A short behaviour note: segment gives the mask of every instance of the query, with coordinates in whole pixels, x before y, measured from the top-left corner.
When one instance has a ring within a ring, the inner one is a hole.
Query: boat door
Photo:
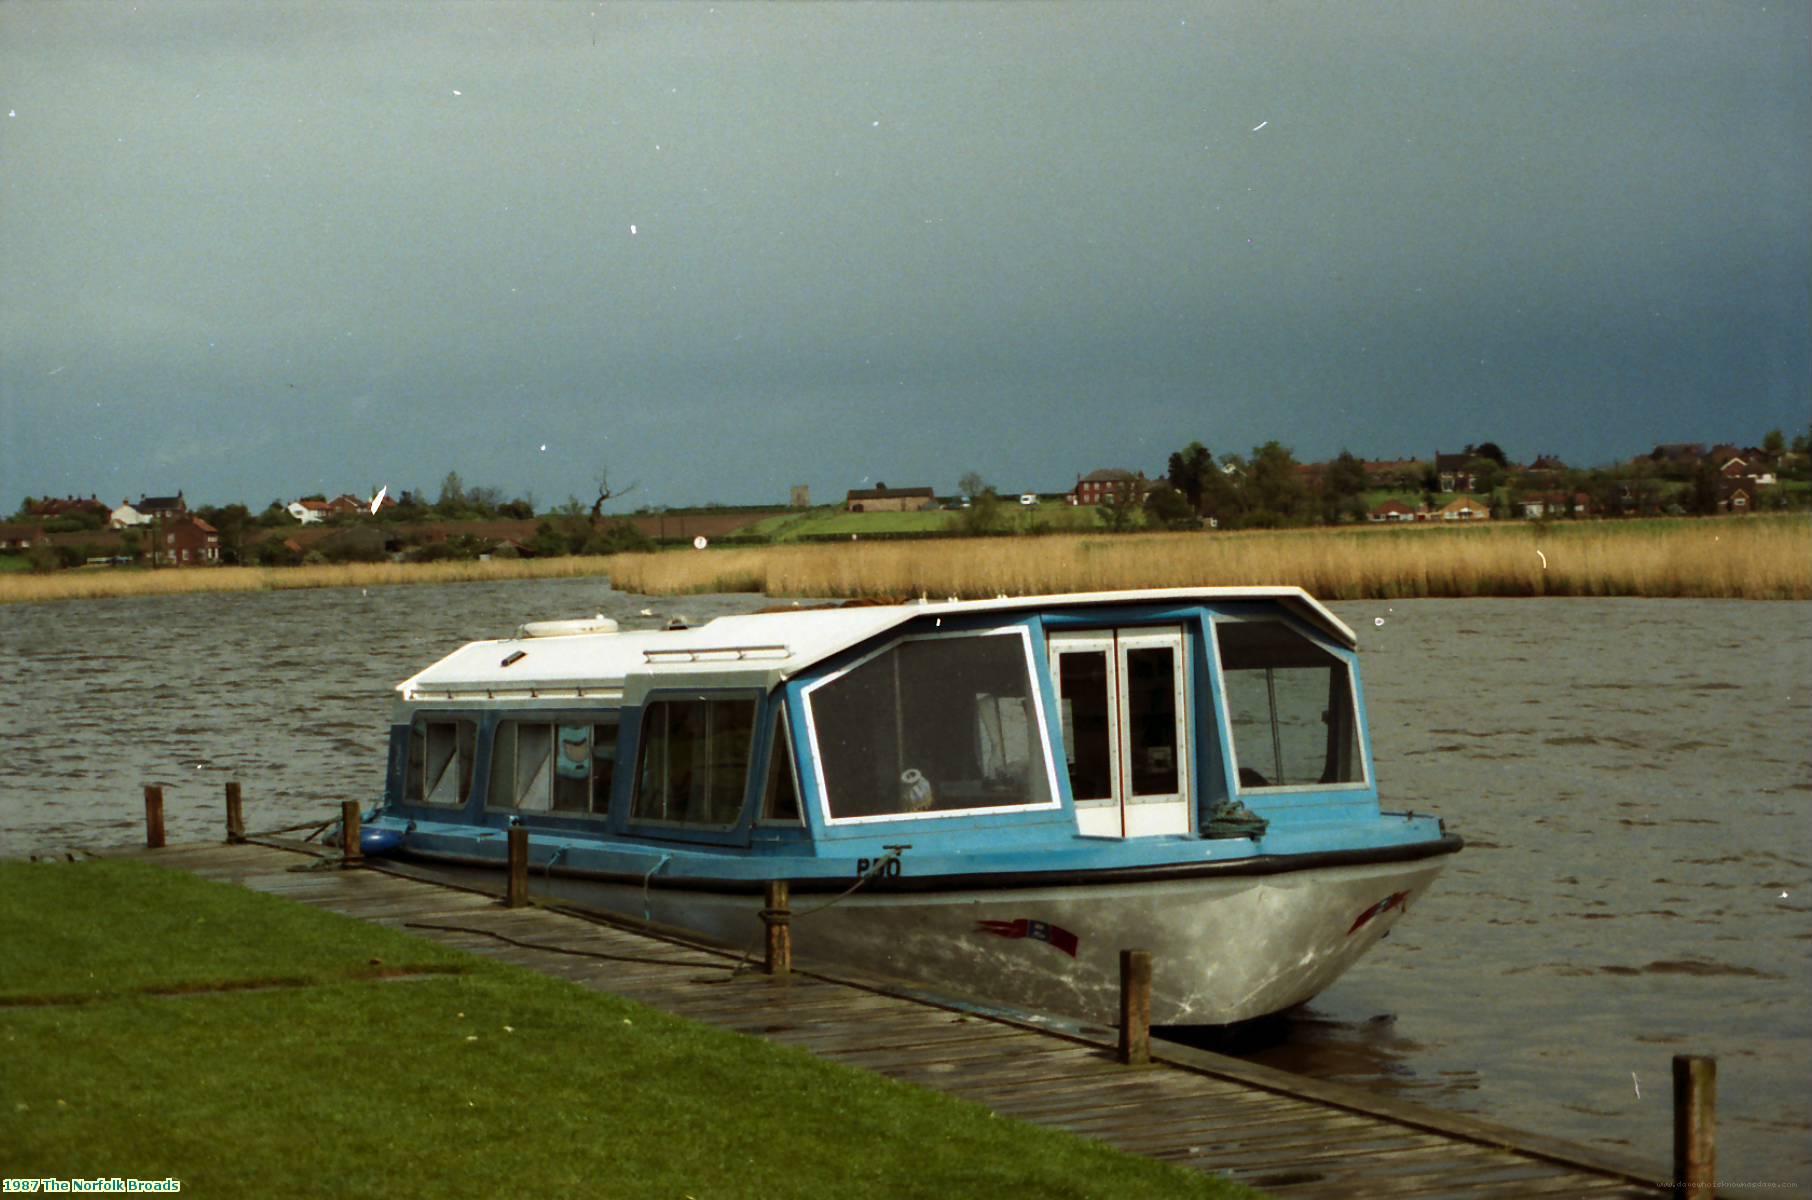
[[[1190,815],[1186,661],[1182,628],[1170,627],[1052,633],[1047,644],[1058,687],[1066,761],[1081,834],[1120,837],[1189,832]]]

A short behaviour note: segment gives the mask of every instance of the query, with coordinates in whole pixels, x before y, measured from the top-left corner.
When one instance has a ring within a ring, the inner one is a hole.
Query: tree
[[[1331,462],[1323,473],[1322,484],[1322,515],[1325,522],[1332,524],[1344,518],[1362,519],[1364,515],[1362,497],[1369,483],[1363,463],[1343,447],[1339,455]]]
[[[633,492],[637,485],[633,483],[621,491],[613,490],[609,483],[607,468],[600,468],[597,478],[597,496],[590,508],[590,522],[595,527],[599,526],[603,518],[602,509],[607,502]]]
[[[1141,480],[1121,479],[1114,482],[1107,490],[1099,507],[1099,512],[1113,533],[1127,532],[1137,523],[1141,510],[1139,495],[1141,488]]]
[[[1501,469],[1507,469],[1508,465],[1507,457],[1499,446],[1494,442],[1487,441],[1476,446],[1467,446],[1466,452],[1476,457],[1491,460]]]
[[[197,515],[215,527],[219,533],[222,562],[235,564],[243,563],[245,556],[245,543],[248,531],[256,527],[255,519],[244,505],[236,503],[222,506],[204,507],[197,511]]]
[[[1767,431],[1762,441],[1761,448],[1764,452],[1777,459],[1785,451],[1786,443],[1783,431],[1779,429]]]
[[[1472,475],[1476,491],[1488,495],[1492,493],[1502,484],[1504,477],[1503,466],[1498,460],[1486,455],[1476,455],[1468,461],[1466,470]]]
[[[444,479],[439,495],[434,507],[438,515],[451,518],[462,515],[466,507],[466,496],[462,480],[456,471],[450,471]]]
[[[957,525],[960,531],[971,536],[988,536],[1001,532],[1006,523],[1006,513],[1004,504],[993,488],[984,484],[980,492],[970,493],[970,505],[959,514]]]
[[[1168,463],[1166,479],[1180,493],[1194,512],[1199,513],[1205,512],[1205,505],[1214,477],[1217,473],[1212,453],[1200,441],[1193,441],[1182,450],[1171,454]]]
[[[1290,449],[1273,440],[1255,448],[1246,478],[1245,490],[1251,510],[1274,515],[1275,520],[1265,520],[1265,524],[1292,523],[1301,520],[1308,502],[1308,491],[1297,472],[1298,465]]]
[[[1691,480],[1691,487],[1687,510],[1698,515],[1716,515],[1721,495],[1721,476],[1711,460],[1705,459],[1696,469]]]
[[[502,493],[500,488],[484,486],[476,486],[466,490],[466,506],[480,517],[490,517],[496,515],[499,506],[502,502]]]
[[[992,489],[980,472],[972,470],[966,473],[958,481],[960,496],[973,501]]]
[[[1189,501],[1177,488],[1162,483],[1152,489],[1145,501],[1146,514],[1151,521],[1171,530],[1195,530],[1201,527],[1202,521]]]

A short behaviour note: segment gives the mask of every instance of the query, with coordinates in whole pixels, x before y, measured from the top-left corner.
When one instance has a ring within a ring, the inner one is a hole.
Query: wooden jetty
[[[762,928],[751,928],[748,956],[562,908],[506,905],[499,894],[470,889],[429,868],[383,861],[348,869],[321,847],[256,839],[251,842],[114,850],[103,855],[136,857],[385,925],[625,997],[676,1015],[799,1048],[834,1061],[965,1098],[1006,1116],[1074,1132],[1130,1152],[1233,1178],[1279,1197],[1651,1197],[1673,1191],[1660,1175],[1586,1147],[1162,1042],[1151,1041],[1150,1066],[1123,1066],[1115,1033],[926,997],[899,982],[810,966],[808,922],[800,927],[801,957],[784,979],[760,971]]]

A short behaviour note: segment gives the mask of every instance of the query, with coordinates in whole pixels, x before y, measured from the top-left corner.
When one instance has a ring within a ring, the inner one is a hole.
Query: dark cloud
[[[1307,455],[1421,453],[1490,436],[1514,453],[1603,462],[1662,440],[1749,438],[1808,419],[1812,89],[1806,6],[1392,5],[309,5],[8,5],[0,14],[0,295],[0,494],[164,491],[255,502],[316,487],[431,486],[448,470],[549,501],[586,488],[601,461],[641,478],[646,502],[781,500],[795,481],[832,496],[867,476],[948,486],[971,467],[1010,487],[1055,488],[1106,462],[1152,469],[1192,437],[1229,451],[1277,437]]]

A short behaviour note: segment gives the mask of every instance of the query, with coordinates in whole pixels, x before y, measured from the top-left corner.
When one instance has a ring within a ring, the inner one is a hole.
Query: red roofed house
[[[1154,485],[1141,474],[1122,469],[1101,469],[1079,477],[1075,486],[1066,498],[1072,506],[1101,504],[1124,489],[1128,489],[1126,495],[1135,503],[1143,503]]]
[[[47,543],[48,540],[41,526],[34,523],[15,522],[13,523],[0,523],[0,550],[29,549],[35,545]]]
[[[1590,498],[1585,492],[1576,492],[1570,496],[1564,492],[1555,491],[1528,494],[1519,501],[1522,516],[1531,519],[1551,518],[1568,515],[1580,518],[1589,514]]]
[[[217,529],[199,517],[186,516],[166,523],[162,529],[163,546],[158,550],[165,559],[178,566],[218,565],[220,560],[219,535]]]
[[[849,489],[846,498],[846,510],[850,512],[894,512],[919,511],[936,507],[936,501],[932,489],[927,487],[890,488],[884,483],[879,483],[875,489]]]
[[[1371,510],[1366,516],[1370,522],[1409,522],[1417,519],[1418,511],[1404,501],[1392,499],[1384,502]]]
[[[1469,497],[1462,497],[1450,503],[1439,510],[1439,517],[1444,521],[1483,520],[1489,519],[1490,513],[1486,506]]]

